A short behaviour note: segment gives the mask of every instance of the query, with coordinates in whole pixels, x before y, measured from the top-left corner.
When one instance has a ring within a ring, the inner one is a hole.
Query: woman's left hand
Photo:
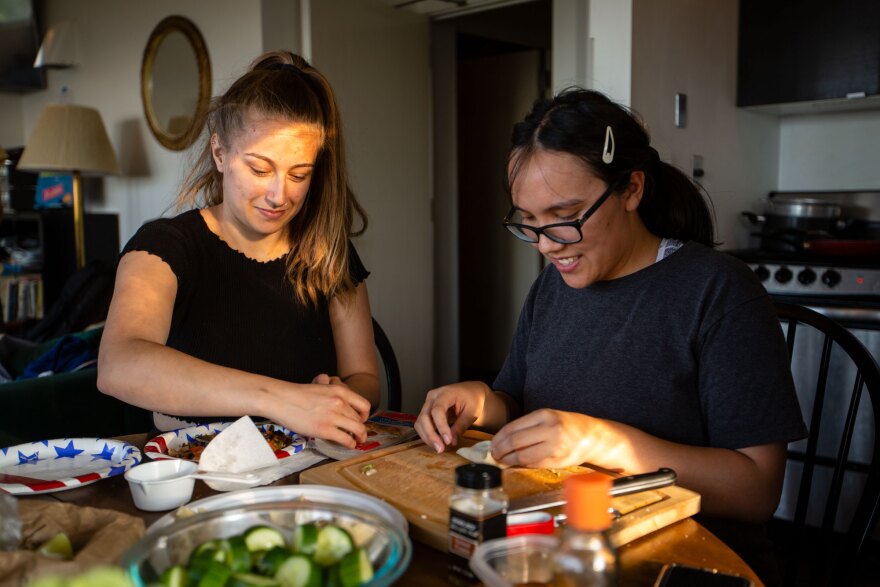
[[[505,425],[495,436],[492,442],[492,457],[504,464],[538,468],[564,468],[577,465],[587,461],[587,455],[590,446],[596,443],[592,437],[598,428],[596,419],[583,414],[547,409],[542,409],[530,413]]]

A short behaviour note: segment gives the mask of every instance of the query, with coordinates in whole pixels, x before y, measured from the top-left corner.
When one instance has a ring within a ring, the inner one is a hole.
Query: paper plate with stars
[[[57,492],[84,486],[105,478],[124,474],[128,469],[140,463],[142,458],[141,451],[132,444],[119,440],[95,438],[62,438],[21,444],[0,449],[0,488],[12,494],[36,494]]]

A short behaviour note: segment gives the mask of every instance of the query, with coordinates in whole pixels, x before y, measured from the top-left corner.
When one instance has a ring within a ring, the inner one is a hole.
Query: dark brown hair
[[[507,179],[509,191],[518,172],[536,151],[553,151],[571,154],[582,160],[592,173],[617,190],[627,187],[632,171],[642,170],[645,174],[645,189],[637,212],[646,227],[655,236],[686,241],[696,241],[711,247],[715,246],[713,220],[709,205],[700,188],[677,168],[661,161],[657,152],[650,144],[649,134],[637,116],[599,92],[570,87],[551,99],[537,101],[525,119],[515,125],[513,130],[510,173]],[[612,163],[605,163],[602,158],[607,126],[612,128],[615,146]]]

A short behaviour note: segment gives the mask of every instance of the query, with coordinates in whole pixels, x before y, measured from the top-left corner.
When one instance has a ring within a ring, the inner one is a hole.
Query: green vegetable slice
[[[292,548],[294,552],[310,555],[314,554],[317,547],[317,543],[319,530],[315,523],[308,523],[297,526],[292,535]]]
[[[354,546],[350,535],[343,529],[333,524],[328,524],[319,529],[316,548],[314,554],[314,561],[321,566],[329,566],[334,564],[341,560],[344,556],[353,550]]]
[[[365,550],[358,547],[343,557],[338,566],[338,573],[341,587],[356,587],[373,579],[374,570]]]
[[[294,555],[284,547],[277,546],[264,553],[264,554],[256,566],[257,571],[262,574],[267,576],[274,577],[281,565],[289,558]]]
[[[210,561],[206,569],[204,574],[198,582],[198,587],[224,587],[232,572],[230,568],[224,564],[214,561]]]
[[[275,578],[282,587],[321,587],[322,583],[321,571],[318,567],[311,559],[306,556],[298,554],[293,554],[282,564],[276,573]]]
[[[279,583],[274,578],[248,573],[234,573],[227,583],[225,587],[278,587]]]
[[[187,569],[180,565],[175,565],[165,570],[160,577],[161,585],[168,587],[186,587],[188,583]]]
[[[251,569],[251,559],[250,552],[243,536],[233,536],[228,539],[226,543],[226,563],[233,572],[242,573],[248,573]]]
[[[252,552],[262,550],[269,550],[276,546],[286,546],[286,541],[284,536],[278,529],[267,526],[256,526],[251,528],[244,533],[244,538],[248,549]]]

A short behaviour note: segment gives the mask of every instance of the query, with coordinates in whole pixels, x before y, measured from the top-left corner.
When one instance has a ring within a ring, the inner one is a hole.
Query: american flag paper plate
[[[49,493],[71,489],[90,484],[104,478],[120,475],[140,462],[142,458],[141,451],[132,444],[119,440],[96,438],[63,438],[25,443],[0,449],[0,488],[14,495]]]

